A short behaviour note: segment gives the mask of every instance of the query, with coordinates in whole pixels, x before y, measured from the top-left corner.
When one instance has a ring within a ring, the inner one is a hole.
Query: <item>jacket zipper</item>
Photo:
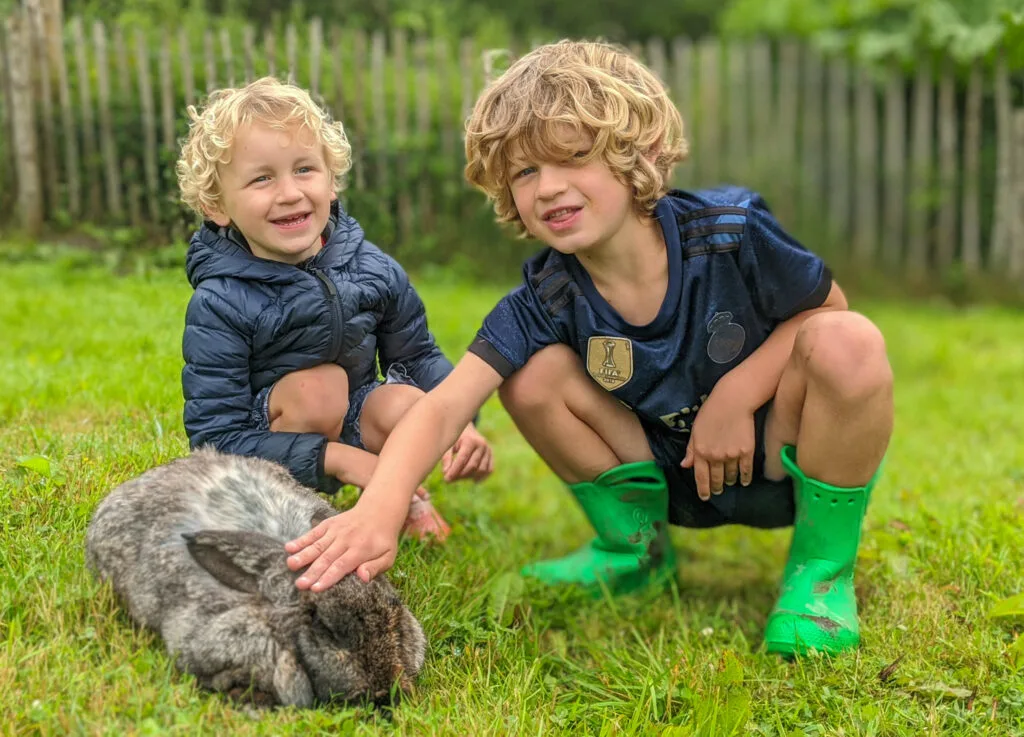
[[[307,269],[319,280],[331,310],[332,320],[329,357],[332,362],[338,362],[338,354],[340,349],[342,320],[341,309],[337,288],[328,276],[319,268],[311,266]]]

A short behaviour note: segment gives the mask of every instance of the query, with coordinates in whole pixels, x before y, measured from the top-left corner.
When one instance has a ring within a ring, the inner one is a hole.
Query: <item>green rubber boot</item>
[[[613,595],[631,592],[652,584],[664,584],[675,575],[675,555],[668,536],[668,491],[663,471],[652,461],[623,464],[604,473],[594,481],[570,485],[570,489],[597,533],[593,540],[566,557],[529,564],[522,569],[521,574],[554,586],[578,585],[596,596],[600,596],[604,585]]]
[[[788,656],[804,655],[812,649],[834,654],[856,648],[860,642],[857,608],[854,587],[854,571],[862,524],[870,494],[879,475],[877,471],[866,486],[850,488],[835,487],[807,477],[796,464],[794,446],[782,448],[781,459],[789,475],[793,478],[796,512],[792,540],[779,598],[767,622],[764,638],[767,651]]]

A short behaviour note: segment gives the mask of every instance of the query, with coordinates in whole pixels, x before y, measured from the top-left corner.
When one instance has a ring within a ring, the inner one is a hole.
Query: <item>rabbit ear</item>
[[[318,507],[311,516],[310,524],[310,528],[316,527],[318,525],[322,522],[334,516],[338,513],[337,510],[331,509],[324,509]]]
[[[259,533],[230,530],[202,530],[196,533],[183,533],[189,553],[198,564],[224,585],[242,592],[255,594],[260,592],[259,581],[267,577],[268,572],[275,572],[279,569],[287,570],[283,545],[269,537]]]

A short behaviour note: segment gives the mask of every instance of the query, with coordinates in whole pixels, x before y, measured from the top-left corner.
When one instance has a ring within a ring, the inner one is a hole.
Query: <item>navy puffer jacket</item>
[[[339,482],[323,472],[327,439],[319,434],[258,431],[249,422],[255,394],[289,373],[332,362],[346,370],[351,391],[376,378],[381,373],[398,364],[418,387],[429,391],[453,369],[428,330],[424,306],[399,263],[364,238],[363,229],[334,202],[322,250],[303,265],[290,265],[254,257],[239,232],[207,223],[193,235],[186,259],[186,273],[195,291],[187,308],[183,342],[184,368],[182,373],[185,429],[193,448],[209,444],[224,452],[265,458],[284,464],[299,482],[326,491],[337,490]]]

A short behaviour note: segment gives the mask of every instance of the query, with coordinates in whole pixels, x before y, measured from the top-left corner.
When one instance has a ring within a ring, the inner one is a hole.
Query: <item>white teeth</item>
[[[550,220],[558,218],[573,212],[573,208],[562,208],[551,213],[547,215],[546,219]]]

